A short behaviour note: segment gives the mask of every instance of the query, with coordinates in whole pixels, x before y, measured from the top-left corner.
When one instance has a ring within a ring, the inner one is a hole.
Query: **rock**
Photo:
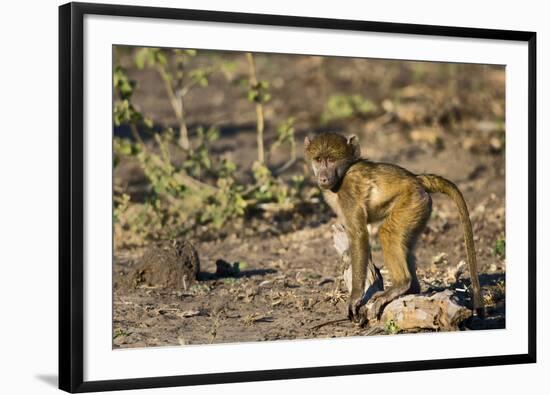
[[[493,133],[498,132],[500,133],[504,131],[504,124],[501,122],[482,120],[483,121],[478,121],[476,125],[477,130],[484,134],[489,134]]]
[[[414,129],[410,132],[410,136],[413,141],[419,143],[426,143],[432,146],[439,148],[443,147],[443,141],[441,136],[441,132],[439,128],[431,127],[422,127]]]
[[[429,117],[429,112],[425,105],[423,104],[413,102],[411,103],[403,103],[398,106],[396,106],[395,111],[397,118],[403,123],[410,125],[416,125],[423,124]]]
[[[442,264],[446,265],[448,262],[448,255],[445,253],[443,252],[436,255],[432,258],[432,264],[436,265],[440,265]]]

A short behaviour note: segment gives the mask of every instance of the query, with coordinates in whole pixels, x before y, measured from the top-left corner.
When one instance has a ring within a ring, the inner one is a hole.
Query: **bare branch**
[[[259,100],[256,103],[257,133],[258,160],[261,164],[264,164],[264,146],[263,142],[264,126],[264,112],[263,105]],[[258,82],[255,61],[252,53],[248,52],[247,51],[246,55],[249,66],[249,74],[250,72],[249,80],[251,87],[258,87]]]

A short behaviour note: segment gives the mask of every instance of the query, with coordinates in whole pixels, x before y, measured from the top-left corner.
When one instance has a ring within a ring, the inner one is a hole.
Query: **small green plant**
[[[251,83],[249,87],[248,94],[248,100],[253,103],[267,103],[271,99],[271,95],[268,90],[270,85],[268,81],[258,81],[253,84]]]
[[[273,193],[272,188],[274,181],[272,174],[268,167],[264,165],[259,162],[255,162],[252,168],[254,180],[257,187],[253,193],[254,198],[261,202],[271,201],[273,198]]]
[[[191,294],[196,295],[206,295],[210,293],[211,289],[209,285],[203,282],[197,282],[191,286],[189,290]]]
[[[123,124],[128,124],[134,138],[137,142],[141,142],[141,138],[138,131],[138,126],[143,125],[147,127],[152,127],[152,121],[148,118],[144,117],[141,112],[136,109],[132,103],[132,99],[135,88],[138,84],[134,81],[130,80],[124,68],[117,64],[115,68],[113,79],[115,97],[114,104],[113,117],[115,126],[119,126]]]
[[[288,185],[283,182],[279,178],[275,178],[269,168],[257,161],[253,166],[253,175],[257,186],[254,191],[253,196],[259,203],[275,202],[280,204],[286,202],[290,196],[290,189]]]
[[[209,152],[210,146],[211,143],[219,138],[219,129],[213,126],[205,130],[201,125],[197,129],[197,143],[195,148],[191,149],[187,158],[183,163],[183,167],[188,171],[190,175],[200,179],[205,173],[211,172],[213,165]]]
[[[116,126],[118,126],[124,123],[135,122],[141,121],[141,118],[131,103],[131,99],[136,86],[136,82],[129,79],[125,71],[122,67],[117,65],[115,68],[114,73],[113,80],[115,92],[118,94],[114,104],[114,122]]]
[[[295,126],[294,128],[295,121],[295,117],[290,117],[280,124],[277,128],[277,140],[273,144],[274,147],[276,147],[287,144],[291,150],[291,157],[295,157],[296,155]]]
[[[167,59],[165,51],[159,48],[154,48],[144,47],[138,49],[135,54],[134,60],[136,65],[138,69],[142,69],[147,66],[148,67],[153,67],[158,64],[167,65]]]
[[[295,127],[295,121],[294,117],[290,117],[279,125],[277,128],[277,140],[271,145],[271,150],[278,148],[278,147],[287,145],[290,149],[290,158],[282,167],[277,170],[277,173],[281,173],[295,163],[297,155],[296,150]]]
[[[321,116],[321,122],[325,124],[334,121],[348,119],[354,117],[365,118],[375,113],[378,109],[376,105],[371,101],[362,97],[361,95],[348,95],[339,94],[330,96],[324,111]]]
[[[225,284],[231,286],[237,284],[239,280],[237,278],[233,277],[226,277],[228,278],[223,278],[222,281]]]
[[[303,175],[299,174],[300,175],[293,175],[290,180],[290,196],[297,199],[301,199],[305,184],[305,178]]]
[[[385,333],[391,335],[398,334],[401,330],[392,318],[385,323],[384,329]]]
[[[120,329],[116,330],[113,336],[113,340],[119,337],[125,336],[124,337],[131,335],[134,332],[130,332],[123,329]]]
[[[138,154],[140,150],[139,145],[131,141],[130,139],[117,137],[115,136],[113,139],[113,166],[115,169],[120,162],[122,157],[129,156],[134,156]]]
[[[120,219],[128,209],[130,201],[130,197],[128,194],[124,193],[121,195],[115,195],[113,199],[114,203],[114,208],[113,212],[114,222],[118,222]]]
[[[114,241],[116,246],[138,246],[145,245],[150,238],[155,239],[159,238],[164,232],[163,221],[161,213],[158,206],[158,201],[151,201],[144,203],[131,203],[128,196],[124,194],[122,197],[117,195],[114,196],[115,207],[114,212]]]
[[[235,217],[241,216],[244,214],[248,204],[242,194],[244,188],[236,183],[232,178],[218,178],[217,185],[218,188],[215,193],[209,196],[206,200],[206,205],[199,217],[201,224],[212,224],[215,228],[219,229],[229,220]]]
[[[504,259],[506,254],[506,249],[505,240],[503,239],[498,239],[495,243],[494,249],[493,251],[493,255],[500,257]]]
[[[247,263],[242,261],[238,261],[233,263],[233,272],[235,277],[236,277],[240,276],[242,270],[246,268],[247,267]]]

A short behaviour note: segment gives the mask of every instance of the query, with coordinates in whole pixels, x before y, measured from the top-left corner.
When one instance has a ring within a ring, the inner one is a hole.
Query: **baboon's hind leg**
[[[423,200],[416,200],[416,204],[411,206],[405,202],[396,205],[380,228],[379,235],[383,254],[384,264],[390,275],[392,284],[386,290],[375,293],[363,308],[362,316],[368,320],[379,319],[383,308],[390,302],[403,295],[410,293],[418,293],[420,288],[416,273],[416,268],[414,254],[414,248],[417,237],[425,226],[431,211],[431,198]]]

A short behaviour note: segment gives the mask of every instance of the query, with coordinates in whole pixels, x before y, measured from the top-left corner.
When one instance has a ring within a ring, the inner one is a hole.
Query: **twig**
[[[214,186],[200,181],[182,172],[172,174],[174,179],[180,183],[194,189],[201,190],[205,190],[211,193],[218,191],[218,188]]]
[[[188,187],[192,189],[199,190],[207,191],[209,193],[214,193],[218,191],[217,187],[200,181],[190,176],[182,169],[178,172],[172,174],[172,177],[179,183]],[[135,127],[132,123],[131,129],[136,131],[132,132],[137,134],[136,139],[139,139],[143,151],[148,151],[146,146],[137,133],[137,129]],[[163,143],[157,139],[159,146]],[[152,158],[160,162],[160,159],[156,159],[156,157]],[[162,145],[160,148],[163,149]],[[162,162],[159,164],[162,165]]]
[[[325,322],[314,326],[309,329],[312,331],[316,330],[324,326],[349,321],[349,319],[347,318],[340,318],[342,319],[337,319]]]
[[[140,135],[137,127],[134,123],[130,123],[130,129],[133,136],[136,141],[140,144],[140,148],[146,151],[147,149]]]
[[[180,128],[180,133],[179,144],[184,150],[188,150],[190,147],[188,136],[188,131],[185,118],[185,114],[183,106],[183,98],[184,96],[175,92],[170,78],[164,66],[165,65],[158,64],[156,69],[164,83],[165,89],[169,99],[174,112],[178,121]]]
[[[369,327],[364,333],[365,336],[370,336],[378,334],[383,333],[385,332],[384,328],[380,325],[376,325]]]
[[[296,158],[292,158],[289,160],[279,168],[275,170],[274,171],[274,175],[279,175],[289,168],[295,163],[296,163]]]

